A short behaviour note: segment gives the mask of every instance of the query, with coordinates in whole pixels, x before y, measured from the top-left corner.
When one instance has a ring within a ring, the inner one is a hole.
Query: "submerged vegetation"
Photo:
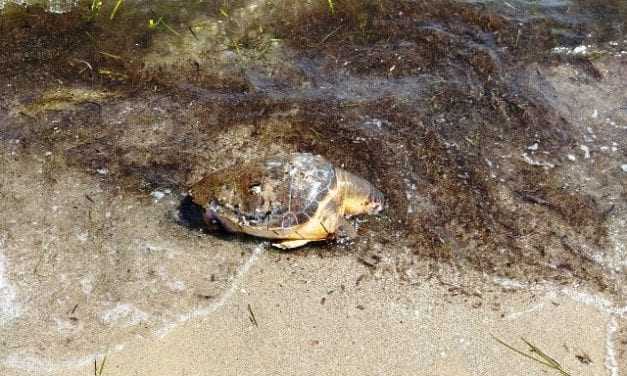
[[[465,262],[509,276],[524,275],[546,263],[580,278],[593,278],[601,289],[612,288],[598,264],[586,261],[595,250],[608,248],[606,214],[610,206],[560,172],[562,156],[573,152],[582,132],[541,98],[540,93],[523,81],[529,67],[544,68],[556,63],[553,49],[565,44],[578,45],[591,35],[601,43],[608,42],[607,25],[564,23],[558,18],[535,16],[537,7],[516,18],[506,8],[455,1],[439,2],[322,0],[295,4],[284,1],[200,1],[183,8],[160,2],[144,8],[120,1],[90,1],[64,15],[54,15],[29,7],[6,19],[0,27],[14,36],[0,40],[9,67],[4,77],[10,77],[12,70],[27,71],[24,81],[36,78],[37,67],[50,63],[47,73],[72,85],[91,84],[127,92],[131,101],[142,89],[158,90],[184,103],[204,102],[181,115],[187,120],[176,128],[191,138],[179,141],[193,145],[188,156],[148,153],[156,169],[147,185],[158,184],[159,178],[177,182],[173,188],[181,189],[196,171],[195,158],[211,158],[217,166],[229,160],[221,154],[207,155],[197,135],[191,136],[190,122],[203,129],[206,143],[227,129],[253,122],[255,137],[250,140],[263,148],[280,140],[284,148],[316,152],[344,163],[382,186],[390,200],[390,221],[376,226],[391,226],[401,237],[417,255]],[[42,93],[21,111],[35,117],[46,111],[70,111],[79,116],[82,106],[95,100],[66,100]],[[567,61],[585,77],[598,81],[600,74],[583,55]],[[72,146],[66,156],[72,164],[89,161],[92,142]],[[127,160],[117,173],[120,179],[146,179],[132,174],[138,161]],[[596,9],[579,3],[583,15]],[[563,252],[548,250],[546,244],[557,244]],[[398,242],[387,235],[381,235],[382,242]],[[287,116],[279,124],[271,125],[278,116]],[[544,154],[528,148],[540,144]],[[98,149],[112,152],[114,145]],[[65,35],[60,40],[52,31]]]

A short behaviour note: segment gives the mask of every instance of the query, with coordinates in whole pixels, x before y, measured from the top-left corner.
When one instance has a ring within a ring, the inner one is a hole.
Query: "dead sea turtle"
[[[282,240],[272,245],[284,249],[299,247],[311,241],[328,239],[343,225],[345,217],[362,214],[378,214],[383,208],[384,198],[382,193],[366,180],[340,168],[335,167],[321,156],[304,153],[293,153],[287,157],[253,161],[242,166],[232,167],[215,172],[205,177],[191,187],[190,193],[194,202],[205,209],[205,218],[206,222],[217,221],[229,232],[240,232],[260,237]]]

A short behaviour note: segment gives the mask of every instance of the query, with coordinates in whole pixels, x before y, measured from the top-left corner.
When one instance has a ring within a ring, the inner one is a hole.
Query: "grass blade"
[[[332,16],[333,15],[335,14],[334,4],[333,0],[327,0],[329,9]]]
[[[529,347],[529,351],[537,354],[541,358],[537,358],[517,349],[491,334],[491,335],[496,341],[504,346],[520,355],[530,359],[545,366],[553,369],[557,371],[564,376],[572,376],[571,374],[564,370],[560,364],[553,358],[548,355],[542,351],[536,346],[531,343],[525,339],[521,337],[522,341]]]
[[[254,313],[250,304],[247,305],[247,306],[249,313],[249,318],[252,324],[256,327],[258,327],[258,323],[254,314]]]
[[[181,34],[175,30],[173,28],[163,21],[161,23],[164,27],[175,35],[179,37],[181,37]]]
[[[538,348],[525,339],[525,338],[521,337],[521,340],[527,344],[530,347],[531,351],[536,353],[542,358],[549,363],[553,365],[558,368],[560,367],[559,363],[554,359],[543,352]]]
[[[491,334],[492,337],[498,342],[502,345],[524,357],[525,357],[540,363],[548,367],[553,368],[555,367],[553,365],[542,360],[534,357],[517,349]]]
[[[107,357],[107,354],[104,355],[106,356],[104,356],[101,364],[99,369],[97,373],[97,376],[102,376],[102,375],[106,361]]]
[[[117,0],[117,1],[114,7],[110,16],[110,20],[113,20],[118,10],[122,4],[124,0]]]

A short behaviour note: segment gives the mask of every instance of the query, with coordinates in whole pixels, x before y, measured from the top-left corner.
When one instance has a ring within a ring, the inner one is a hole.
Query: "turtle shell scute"
[[[314,217],[320,203],[328,194],[334,194],[337,186],[336,176],[334,167],[322,157],[304,153],[298,153],[284,159],[273,159],[265,160],[262,165],[263,175],[255,185],[245,193],[250,196],[245,200],[249,203],[255,203],[255,208],[248,206],[243,215],[246,221],[245,225],[270,228],[280,228],[287,229],[305,223]]]

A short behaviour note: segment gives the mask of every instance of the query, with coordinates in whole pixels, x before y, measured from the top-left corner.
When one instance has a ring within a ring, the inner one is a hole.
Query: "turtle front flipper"
[[[302,246],[310,242],[311,240],[304,239],[300,239],[298,240],[288,240],[278,243],[273,243],[272,246],[284,250],[297,248]]]

